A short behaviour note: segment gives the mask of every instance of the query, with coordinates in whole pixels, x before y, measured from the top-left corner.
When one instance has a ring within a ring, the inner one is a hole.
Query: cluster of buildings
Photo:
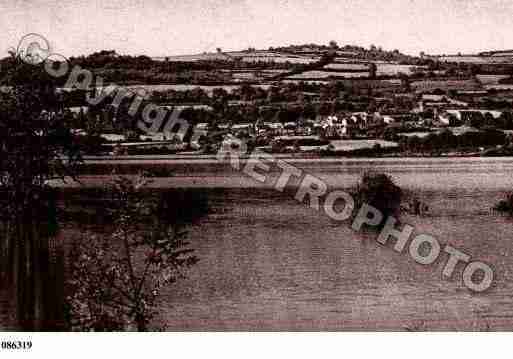
[[[207,123],[199,123],[194,127],[192,136],[184,142],[185,138],[177,138],[176,134],[161,132],[134,136],[128,139],[126,133],[112,132],[101,136],[112,146],[155,147],[161,145],[170,146],[178,151],[187,150],[204,150],[206,142],[210,145],[216,141],[218,145],[227,138],[252,139],[261,144],[268,145],[279,140],[287,141],[291,138],[295,139],[297,143],[315,143],[314,139],[325,141],[373,140],[384,138],[384,132],[389,127],[402,129],[407,128],[422,131],[427,128],[442,127],[454,127],[468,124],[478,115],[482,118],[489,117],[497,119],[502,115],[501,111],[473,109],[469,103],[456,99],[444,94],[422,94],[417,99],[415,108],[406,110],[397,108],[380,106],[381,110],[352,112],[344,111],[325,116],[317,115],[314,119],[300,117],[297,121],[282,122],[277,120],[267,121],[260,119],[255,122],[237,123],[220,123],[214,126]],[[87,108],[81,107],[69,108],[69,113],[75,117],[84,117],[87,112]],[[212,133],[222,134],[212,138]],[[83,129],[76,134],[85,134]],[[379,98],[374,101],[379,104]]]

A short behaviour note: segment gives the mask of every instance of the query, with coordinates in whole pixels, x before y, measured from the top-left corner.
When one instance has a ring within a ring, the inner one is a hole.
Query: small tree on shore
[[[383,215],[383,222],[390,216],[398,218],[400,214],[401,202],[403,193],[400,187],[398,187],[388,175],[383,173],[378,173],[366,172],[363,175],[361,180],[356,189],[355,198],[358,208],[364,203],[372,206],[379,210]]]
[[[508,213],[509,215],[513,215],[513,193],[509,193],[506,198],[507,199],[501,200],[499,201],[494,208],[496,210],[499,212]]]
[[[198,259],[192,254],[193,250],[188,248],[189,243],[184,240],[185,233],[158,221],[155,211],[157,206],[142,193],[142,189],[149,182],[143,175],[135,180],[120,178],[116,180],[112,190],[114,205],[113,213],[115,224],[114,231],[109,235],[96,236],[75,245],[72,251],[72,274],[69,283],[71,294],[68,299],[72,329],[86,331],[114,331],[129,330],[146,331],[155,314],[155,303],[161,288],[184,276],[184,270],[196,263]]]

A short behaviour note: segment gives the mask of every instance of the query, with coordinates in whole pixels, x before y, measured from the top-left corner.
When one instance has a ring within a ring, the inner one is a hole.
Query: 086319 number
[[[32,342],[30,341],[2,341],[1,344],[1,349],[4,350],[28,350],[32,348]]]

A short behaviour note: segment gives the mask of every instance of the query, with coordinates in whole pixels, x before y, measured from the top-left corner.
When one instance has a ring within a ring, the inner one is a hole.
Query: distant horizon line
[[[440,52],[436,53],[432,53],[422,50],[415,54],[404,52],[398,48],[390,49],[385,49],[380,45],[372,44],[367,46],[354,44],[346,44],[339,46],[339,50],[341,50],[346,46],[362,48],[368,51],[373,45],[387,52],[391,52],[397,49],[401,54],[413,57],[420,57],[421,52],[428,57],[457,56],[491,56],[494,54],[511,53],[513,57],[513,47],[506,49],[494,49],[476,50],[463,52],[457,51],[453,53],[446,53]],[[140,56],[146,56],[152,58],[166,58],[196,56],[207,54],[217,54],[217,50],[201,51],[192,51],[187,53],[167,54],[130,53],[123,53],[111,48],[102,48],[104,49],[91,50],[91,53],[72,54],[65,57],[86,57],[98,52],[107,51],[113,51],[118,55],[135,57]],[[294,46],[307,46],[311,45],[329,47],[329,44],[309,43],[300,43],[296,44],[269,46],[266,48],[247,47],[240,49],[235,49],[221,50],[221,54],[239,53],[248,52],[249,48],[256,52],[275,51],[276,48],[284,48]],[[14,48],[12,46],[10,49],[6,49],[6,55]]]
[[[146,56],[152,58],[180,57],[204,55],[205,54],[217,54],[215,50],[196,52],[161,55],[152,55],[145,53],[135,53],[131,54],[127,53],[120,53],[115,49],[102,49],[100,50],[96,50],[86,55],[83,54],[79,55],[71,55],[71,57],[87,56],[97,52],[106,51],[115,51],[118,55],[133,56]],[[483,54],[506,53],[511,52],[513,55],[513,47],[509,49],[477,50],[473,52],[438,53],[431,53],[425,52],[425,56],[435,57],[448,56],[487,56]],[[270,46],[266,48],[255,48],[255,52],[272,51],[270,48],[277,49],[275,48],[283,47],[308,45],[310,44],[292,44],[288,45]],[[248,52],[248,48],[242,49],[234,49],[222,50],[221,53],[224,54]],[[414,57],[420,57],[420,52],[417,54],[408,53],[398,49],[401,54]],[[368,50],[370,46],[366,47],[362,45],[348,45],[351,46],[360,47]],[[383,51],[391,52],[395,49],[383,49]],[[327,46],[329,45],[317,44],[313,44],[317,46]],[[374,45],[379,48],[379,45]]]

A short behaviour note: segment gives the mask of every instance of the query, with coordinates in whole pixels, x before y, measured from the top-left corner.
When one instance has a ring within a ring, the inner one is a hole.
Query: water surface
[[[441,273],[448,255],[442,255],[434,265],[424,266],[415,263],[407,253],[398,254],[390,247],[377,244],[374,232],[356,233],[351,230],[348,223],[338,223],[294,200],[292,194],[273,191],[272,185],[279,173],[274,170],[266,184],[260,184],[214,159],[204,159],[199,162],[162,160],[162,164],[173,170],[173,177],[156,179],[156,187],[187,187],[208,197],[209,213],[191,222],[187,227],[190,239],[201,261],[188,272],[188,278],[166,289],[161,297],[157,325],[165,325],[168,330],[402,330],[406,329],[437,330],[513,330],[512,244],[513,220],[489,210],[513,188],[513,158],[414,158],[408,159],[287,159],[293,164],[324,180],[332,188],[352,188],[365,170],[384,171],[392,176],[408,195],[414,193],[430,205],[430,213],[420,217],[404,214],[401,222],[413,225],[416,233],[433,234],[443,244],[449,244],[471,255],[473,259],[486,261],[494,267],[496,278],[494,286],[484,293],[472,293],[461,282],[462,264],[457,267],[451,280],[443,279]],[[0,299],[0,327],[6,326],[5,300]],[[98,184],[105,183],[103,178],[97,178]],[[84,182],[94,184],[94,177]]]
[[[501,330],[513,328],[512,274],[513,266],[511,262],[513,221],[489,210],[513,188],[512,159],[390,159],[305,162],[298,164],[334,187],[352,188],[362,172],[369,169],[385,171],[408,193],[416,193],[430,205],[430,214],[420,217],[404,215],[402,221],[415,227],[415,232],[432,234],[443,244],[450,244],[477,259],[488,262],[494,267],[496,275],[495,285],[485,293],[477,294],[466,289],[461,281],[462,265],[458,266],[451,280],[443,279],[441,273],[448,255],[442,255],[434,265],[424,266],[415,263],[407,253],[397,254],[391,247],[377,244],[374,233],[355,233],[344,223],[333,222],[325,215],[298,203],[288,195],[265,189],[234,188],[212,194],[209,199],[214,212],[189,228],[190,237],[197,249],[201,262],[190,271],[188,279],[169,289],[162,298],[161,320],[171,329],[180,330],[402,330],[406,329],[445,330]],[[225,183],[236,183],[240,180],[237,173],[226,174]]]

